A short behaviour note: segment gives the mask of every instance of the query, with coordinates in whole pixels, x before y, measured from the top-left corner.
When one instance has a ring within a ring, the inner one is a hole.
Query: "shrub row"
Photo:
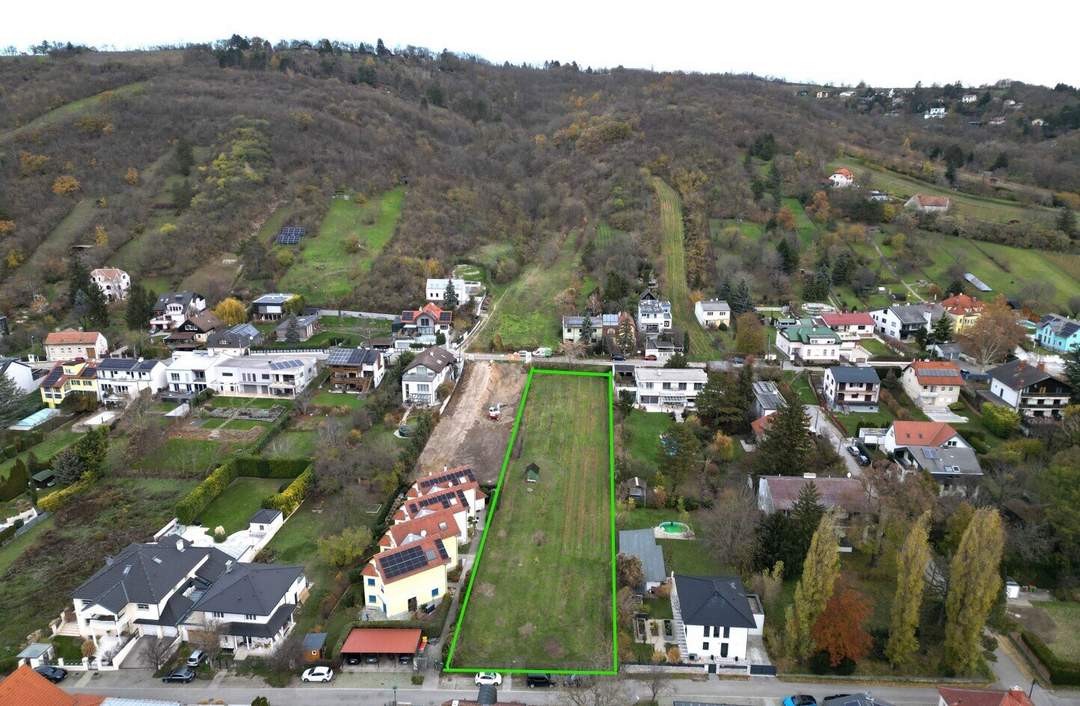
[[[42,510],[49,512],[54,512],[66,505],[89,487],[92,481],[84,477],[85,478],[66,487],[51,493],[41,498],[38,502],[38,507]]]
[[[287,516],[297,508],[304,499],[314,484],[314,475],[313,468],[309,467],[295,478],[284,491],[271,496],[264,500],[262,504],[263,508],[277,509]]]
[[[290,412],[286,410],[274,420],[252,444],[250,448],[252,454],[256,454],[262,451],[276,435],[280,433],[291,422],[291,416]]]
[[[302,458],[267,458],[256,456],[238,456],[233,461],[238,467],[240,476],[289,479],[295,478],[305,470],[310,464],[310,460]]]
[[[1022,639],[1046,668],[1050,675],[1051,681],[1057,685],[1080,685],[1080,663],[1064,660],[1059,657],[1036,635],[1025,630],[1021,632]]]
[[[191,524],[224,490],[239,474],[238,466],[235,460],[231,460],[217,468],[177,503],[176,516],[181,524]]]
[[[17,461],[11,469],[7,477],[0,482],[0,501],[6,501],[17,497],[27,491],[30,479],[30,474],[25,464],[21,463]]]
[[[0,546],[7,543],[7,541],[13,537],[19,527],[14,524],[12,524],[0,531]]]

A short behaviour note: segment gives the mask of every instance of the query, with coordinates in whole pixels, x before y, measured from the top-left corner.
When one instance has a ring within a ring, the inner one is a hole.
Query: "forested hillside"
[[[1080,207],[1080,132],[1071,124],[1079,99],[1074,90],[1014,85],[986,90],[984,106],[1018,97],[1029,107],[992,132],[959,114],[946,121],[923,121],[921,113],[858,98],[877,93],[863,86],[852,99],[819,100],[795,86],[748,77],[663,74],[632,70],[595,71],[554,63],[541,68],[498,66],[449,54],[323,43],[278,45],[236,37],[218,45],[122,54],[72,50],[0,59],[0,308],[10,313],[33,304],[61,316],[68,261],[75,245],[87,265],[117,264],[156,288],[197,285],[211,298],[275,287],[300,256],[272,244],[280,225],[298,225],[318,234],[336,191],[363,205],[400,188],[380,239],[375,244],[349,232],[343,240],[341,286],[327,287],[323,302],[390,311],[414,303],[423,277],[442,273],[460,261],[477,262],[499,284],[511,283],[533,266],[550,266],[571,252],[575,294],[635,279],[647,263],[657,268],[662,231],[653,178],[673,187],[682,201],[689,288],[709,293],[740,272],[753,281],[763,263],[735,264],[721,248],[718,226],[733,222],[816,239],[789,216],[802,218],[837,160],[854,160],[867,185],[901,177],[1010,210],[1007,215],[964,208],[937,220],[897,220],[897,228],[1063,251],[1076,250],[1075,229],[1061,212]],[[847,218],[871,225],[894,217],[835,203]],[[908,104],[945,94],[920,87]],[[821,219],[821,230],[835,230],[834,219]]]

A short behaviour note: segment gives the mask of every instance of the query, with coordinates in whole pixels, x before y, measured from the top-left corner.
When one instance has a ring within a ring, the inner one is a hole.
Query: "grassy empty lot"
[[[292,458],[301,457],[310,457],[316,452],[319,442],[318,431],[294,431],[290,430],[279,433],[262,451],[262,455],[268,457]]]
[[[39,461],[46,461],[75,442],[82,434],[71,431],[69,426],[62,429],[51,432],[45,436],[42,442],[19,454],[16,458],[9,459],[0,464],[0,477],[7,477],[18,458],[22,458],[25,463],[32,452]]]
[[[510,460],[503,477],[494,515],[472,579],[468,604],[459,623],[452,665],[459,668],[530,669],[611,669],[612,665],[612,579],[607,378],[534,374],[518,432],[519,454]],[[534,462],[541,468],[539,483],[527,484],[523,477],[525,466]]]
[[[635,409],[626,416],[622,422],[623,437],[621,439],[621,450],[624,455],[642,460],[659,467],[663,460],[663,454],[660,443],[660,435],[666,433],[673,423],[670,415],[663,413],[648,413]]]
[[[164,470],[185,473],[195,473],[207,470],[225,461],[229,452],[227,446],[215,441],[174,437],[169,439],[153,452],[140,459],[137,467],[147,471]]]
[[[286,482],[280,479],[269,479],[246,477],[239,477],[232,482],[206,509],[199,518],[199,523],[213,531],[217,526],[223,526],[227,535],[247,527],[249,518],[261,507],[262,500],[277,492],[279,486]]]
[[[334,199],[316,235],[310,234],[302,239],[296,261],[279,282],[280,290],[302,294],[310,303],[319,302],[326,303],[346,295],[352,290],[355,277],[370,268],[371,263],[392,237],[399,217],[404,196],[404,188],[396,188],[362,205],[352,200]]]
[[[288,400],[269,398],[256,398],[221,396],[214,396],[207,404],[211,407],[217,408],[232,407],[242,407],[263,408],[268,409],[276,405],[286,407],[291,407],[292,402]]]

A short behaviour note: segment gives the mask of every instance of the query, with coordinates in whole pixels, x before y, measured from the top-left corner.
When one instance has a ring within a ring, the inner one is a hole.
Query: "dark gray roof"
[[[198,548],[183,540],[158,543],[131,544],[75,590],[73,594],[74,598],[99,604],[115,613],[130,602],[157,603],[178,585],[184,577],[208,557],[208,552],[222,553],[215,549]]]
[[[416,356],[405,370],[406,372],[422,365],[436,372],[440,371],[452,364],[455,360],[454,356],[444,348],[440,347],[432,347],[426,349]]]
[[[327,633],[323,632],[316,633],[308,633],[304,636],[302,645],[305,651],[310,651],[322,649],[325,644]]]
[[[938,304],[910,304],[906,305],[895,305],[889,308],[898,317],[903,324],[915,324],[926,323],[925,314],[930,312],[931,322],[935,322],[944,315],[944,310],[942,306]]]
[[[181,292],[175,292],[165,293],[159,296],[157,301],[153,307],[154,311],[164,311],[167,305],[171,303],[182,304],[185,308],[189,306],[193,299],[202,297],[193,291],[183,291]]]
[[[879,384],[880,380],[874,368],[866,366],[836,366],[828,368],[834,379],[839,383],[860,383]]]
[[[263,508],[254,513],[249,520],[249,523],[269,524],[275,521],[282,514],[280,510]]]
[[[1018,359],[996,367],[988,371],[990,376],[1014,390],[1022,390],[1052,377],[1048,372],[1023,360]]]
[[[195,605],[194,610],[240,614],[269,615],[296,579],[303,574],[303,566],[233,563],[213,584]]]
[[[225,623],[222,627],[223,634],[244,637],[251,637],[270,638],[277,634],[290,619],[297,605],[290,603],[286,603],[277,608],[266,623],[244,622],[237,622]]]
[[[151,370],[160,362],[165,362],[154,359],[114,358],[105,358],[98,361],[96,368],[99,370],[127,370],[136,371]]]
[[[1056,314],[1047,314],[1040,321],[1039,328],[1048,327],[1057,335],[1064,338],[1069,338],[1080,329],[1080,321],[1072,319]]]
[[[328,365],[340,366],[359,367],[363,365],[374,365],[381,353],[375,349],[362,347],[350,348],[340,348],[336,347],[330,349],[328,353]]]
[[[287,331],[291,321],[295,317],[298,327],[306,327],[315,325],[318,321],[319,317],[317,313],[315,314],[285,317],[276,327],[274,331],[283,333]]]
[[[662,583],[666,577],[662,550],[657,544],[652,528],[639,530],[624,530],[619,532],[619,554],[635,556],[641,561],[645,582]]]
[[[953,447],[906,446],[906,448],[919,466],[933,475],[953,476],[964,475],[982,475],[981,466],[975,453],[971,448]]]
[[[256,327],[249,323],[242,323],[233,326],[223,331],[212,333],[207,340],[207,347],[239,347],[248,346],[261,340],[262,334]]]
[[[787,404],[774,381],[756,381],[752,383],[752,391],[758,404],[764,409],[778,410]]]
[[[720,626],[744,628],[755,628],[756,624],[753,613],[741,580],[737,577],[700,577],[675,574],[674,578],[682,619],[685,624],[692,625]]]

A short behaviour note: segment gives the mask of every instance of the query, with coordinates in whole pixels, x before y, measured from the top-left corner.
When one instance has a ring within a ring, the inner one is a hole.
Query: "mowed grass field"
[[[404,197],[404,188],[396,188],[362,205],[352,200],[334,199],[317,233],[305,236],[296,250],[297,259],[279,282],[279,289],[303,295],[309,303],[329,304],[350,292],[358,275],[370,268],[372,262],[392,238],[401,210]],[[351,249],[354,241],[359,242],[359,250]]]
[[[532,378],[518,432],[520,453],[508,464],[472,584],[471,594],[460,625],[451,667],[486,669],[609,669],[613,667],[612,622],[610,475],[608,444],[608,378],[536,373]],[[539,483],[525,483],[523,470],[532,462],[540,467]]]

